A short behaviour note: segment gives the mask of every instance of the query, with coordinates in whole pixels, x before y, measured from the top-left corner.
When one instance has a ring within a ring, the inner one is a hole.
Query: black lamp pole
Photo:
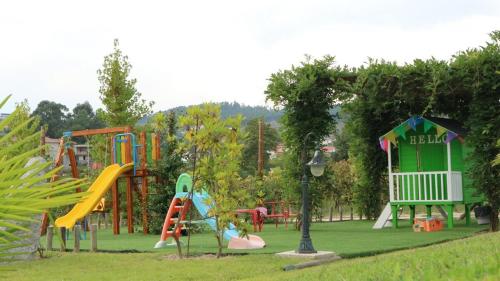
[[[302,235],[297,253],[305,254],[310,253],[317,253],[313,246],[312,241],[310,237],[309,230],[309,182],[307,174],[306,165],[307,153],[306,146],[310,136],[314,133],[310,132],[305,136],[304,141],[302,152],[302,158],[303,174],[301,183],[302,193],[302,204],[303,208],[302,225]]]

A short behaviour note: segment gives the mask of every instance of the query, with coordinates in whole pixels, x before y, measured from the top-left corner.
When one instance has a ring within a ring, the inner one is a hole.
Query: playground
[[[29,22],[29,15],[9,26],[20,38],[6,38],[14,47],[22,36],[30,39],[30,43],[3,53],[24,59],[30,63],[6,60],[9,71],[6,90],[26,94],[6,96],[0,103],[0,136],[0,280],[15,280],[481,280],[500,280],[500,30],[491,31],[483,46],[462,46],[443,59],[442,55],[458,45],[433,24],[399,25],[400,34],[380,36],[376,23],[363,28],[370,36],[352,29],[351,24],[365,18],[356,5],[343,15],[349,22],[333,23],[325,0],[325,6],[308,3],[288,11],[295,3],[259,5],[259,30],[246,33],[251,26],[237,26],[253,17],[252,3],[237,13],[229,12],[237,3],[215,9],[217,2],[188,9],[189,17],[171,3],[149,16],[155,5],[137,3],[137,14],[130,16],[120,10],[127,3],[118,3],[112,12],[91,16],[91,3],[63,14],[69,18],[54,17],[54,25],[68,24],[64,34],[38,20],[40,37],[28,36],[36,22],[16,31],[17,22]],[[98,67],[89,55],[103,47],[100,41],[122,26],[127,27],[125,45],[140,62],[136,70],[118,39],[113,40],[113,48]],[[83,30],[71,26],[75,11],[82,11],[82,26],[96,34],[103,30],[110,34],[82,38]],[[371,12],[384,18],[383,22],[408,16],[381,6]],[[66,51],[68,38],[83,45],[72,49],[80,59],[73,61]],[[98,87],[86,85],[88,68],[96,67]],[[452,26],[454,22],[425,8],[426,18],[436,18]],[[294,24],[282,29],[287,13],[295,17]],[[466,22],[469,28],[451,32],[458,37],[476,27]],[[103,23],[117,14],[121,16],[107,27]],[[423,18],[414,7],[404,4],[404,8]],[[340,52],[333,55],[314,53],[332,49]],[[214,17],[221,11],[215,26],[204,14]],[[355,65],[347,63],[355,57],[364,59]],[[142,26],[146,10],[150,27]],[[334,29],[339,29],[350,37],[337,36]],[[66,74],[53,70],[53,65],[65,70]],[[297,60],[296,53],[306,54],[303,60]],[[276,7],[281,13],[268,18]],[[51,62],[45,69],[37,64]],[[166,37],[169,44],[157,44]],[[175,21],[164,25],[166,17]],[[54,51],[53,56],[37,57]],[[323,38],[314,44],[315,35]],[[226,33],[212,36],[222,29]],[[38,13],[48,18],[47,11]]]

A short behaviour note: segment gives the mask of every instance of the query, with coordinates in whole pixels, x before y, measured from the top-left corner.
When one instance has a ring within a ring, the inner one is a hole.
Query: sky
[[[0,1],[0,98],[12,93],[13,98],[0,112],[10,112],[17,102],[26,99],[33,110],[41,100],[49,100],[64,104],[71,109],[77,104],[89,101],[95,108],[101,107],[97,71],[102,65],[104,56],[112,52],[114,39],[119,38],[121,51],[127,55],[132,66],[131,78],[137,78],[136,87],[146,100],[155,100],[154,111],[211,101],[235,101],[249,105],[265,105],[265,91],[271,74],[300,63],[306,54],[318,58],[328,54],[335,56],[337,64],[357,67],[367,62],[368,58],[384,59],[402,64],[416,58],[427,59],[432,57],[448,60],[458,51],[483,45],[489,38],[488,33],[500,29],[500,1],[429,0],[325,1],[260,0],[246,1],[103,1],[28,1]]]

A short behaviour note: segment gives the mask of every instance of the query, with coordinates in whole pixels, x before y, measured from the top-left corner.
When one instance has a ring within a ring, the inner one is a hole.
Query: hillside
[[[255,119],[253,118],[263,117],[267,123],[271,123],[274,127],[278,127],[278,122],[283,113],[282,111],[276,111],[270,108],[263,106],[251,106],[240,104],[236,102],[222,102],[218,103],[221,107],[221,112],[222,118],[225,118],[239,114],[242,114],[245,118],[244,124],[250,120]],[[166,113],[173,111],[179,116],[185,113],[188,108],[195,105],[188,106],[181,106],[162,111]],[[149,118],[150,117],[146,117],[138,123],[142,124],[146,123]]]

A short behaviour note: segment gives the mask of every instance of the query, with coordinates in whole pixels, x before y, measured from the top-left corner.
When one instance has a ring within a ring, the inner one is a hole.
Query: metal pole
[[[305,135],[302,153],[302,159],[301,159],[303,167],[303,175],[301,184],[302,190],[302,202],[303,206],[302,227],[302,235],[297,253],[303,254],[312,253],[317,253],[313,246],[312,241],[310,237],[309,230],[309,192],[308,188],[309,183],[306,168],[306,164],[307,154],[306,145],[309,138],[312,134],[312,132]]]

